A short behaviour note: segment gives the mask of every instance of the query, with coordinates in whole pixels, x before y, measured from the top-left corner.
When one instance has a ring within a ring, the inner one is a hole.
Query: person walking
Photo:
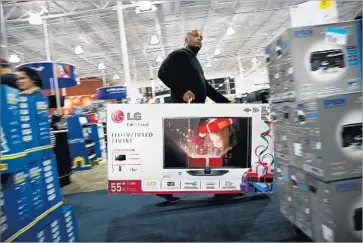
[[[217,103],[231,103],[230,101],[216,90],[206,81],[202,67],[197,58],[198,53],[202,47],[203,36],[200,30],[195,29],[187,33],[184,44],[184,47],[176,50],[169,54],[160,67],[158,74],[159,79],[171,90],[171,103],[205,103],[207,97]],[[168,203],[177,203],[181,201],[181,198],[169,194],[159,195],[158,196],[163,197]],[[231,195],[216,195],[216,198],[220,198],[233,197],[241,194],[235,194]]]

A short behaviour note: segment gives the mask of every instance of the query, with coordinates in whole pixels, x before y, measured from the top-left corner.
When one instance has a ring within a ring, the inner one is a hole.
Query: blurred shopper
[[[204,76],[204,72],[197,58],[197,55],[202,46],[203,37],[201,31],[197,30],[193,30],[186,35],[184,48],[173,51],[164,61],[159,69],[158,76],[163,83],[171,89],[171,95],[172,103],[183,103],[191,101],[194,103],[205,103],[206,97],[208,97],[217,103],[230,103],[230,101],[213,88],[210,84],[208,84]]]
[[[152,99],[152,95],[150,93],[146,93],[145,96],[144,101],[145,99],[145,104],[151,104],[153,100]]]
[[[197,55],[202,46],[203,37],[201,31],[197,30],[193,30],[187,34],[183,48],[173,51],[164,61],[159,69],[158,76],[163,83],[171,89],[171,103],[205,103],[207,97],[208,97],[217,103],[230,103],[230,101],[216,90],[206,81],[203,70],[197,58]],[[170,194],[165,195],[157,195],[162,197],[170,203],[176,203],[182,200],[181,199]],[[233,197],[242,194],[233,194],[229,195],[215,195],[216,198],[223,199]]]
[[[32,68],[28,67],[22,67],[18,69],[16,73],[17,77],[17,83],[18,87],[21,91],[21,94],[29,95],[34,96],[43,96],[43,94],[41,90],[42,88],[42,81],[38,71]]]
[[[15,74],[13,72],[12,68],[10,64],[6,59],[0,58],[0,84],[6,85],[13,88],[18,88],[17,85],[17,78]]]

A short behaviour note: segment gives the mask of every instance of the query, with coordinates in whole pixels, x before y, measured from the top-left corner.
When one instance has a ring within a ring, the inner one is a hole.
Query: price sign
[[[341,45],[346,45],[348,34],[349,33],[348,30],[342,28],[338,28],[330,27],[326,29],[325,40],[326,43]]]
[[[325,10],[333,6],[333,1],[331,0],[320,0],[319,3],[319,7],[321,10]]]

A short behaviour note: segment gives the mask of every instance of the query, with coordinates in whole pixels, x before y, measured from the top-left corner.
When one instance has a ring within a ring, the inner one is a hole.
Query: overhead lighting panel
[[[101,70],[105,70],[106,68],[105,64],[104,63],[100,63],[98,66],[98,69]]]
[[[215,56],[217,56],[221,55],[221,50],[220,49],[216,49],[214,53]]]
[[[138,15],[138,13],[148,12],[152,12],[157,10],[157,8],[154,4],[153,2],[149,1],[139,1],[137,2],[137,6],[135,10],[135,11]]]
[[[79,55],[84,53],[84,51],[82,47],[83,46],[77,45],[74,49],[74,51],[73,49],[74,54]]]
[[[226,33],[227,36],[232,36],[236,34],[235,30],[231,27],[228,27]]]
[[[156,59],[156,62],[159,63],[163,62],[164,59],[160,56],[159,55]]]
[[[150,45],[156,45],[160,43],[160,42],[157,36],[156,35],[152,35],[149,42]]]
[[[214,66],[210,63],[209,63],[205,66],[208,68],[210,68]]]
[[[40,13],[31,13],[29,18],[28,21],[31,25],[42,25],[43,23],[42,18]]]
[[[20,63],[21,60],[20,59],[18,55],[14,54],[12,54],[11,56],[10,54],[9,61],[11,63]]]
[[[113,80],[119,80],[120,78],[121,77],[117,74],[116,73],[113,77]]]

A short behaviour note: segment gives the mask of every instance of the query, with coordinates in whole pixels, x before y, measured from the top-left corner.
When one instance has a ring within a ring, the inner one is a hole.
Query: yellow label
[[[38,176],[41,174],[38,172],[34,172],[32,173],[31,173],[30,177],[33,178]]]
[[[320,0],[319,3],[319,7],[321,10],[325,10],[333,6],[333,0]]]
[[[4,171],[8,169],[8,164],[2,163],[0,165],[0,171]]]
[[[74,159],[72,169],[74,169],[78,167],[83,168],[90,167],[93,165],[86,165],[86,162],[84,157],[79,157],[81,156],[77,157]]]

